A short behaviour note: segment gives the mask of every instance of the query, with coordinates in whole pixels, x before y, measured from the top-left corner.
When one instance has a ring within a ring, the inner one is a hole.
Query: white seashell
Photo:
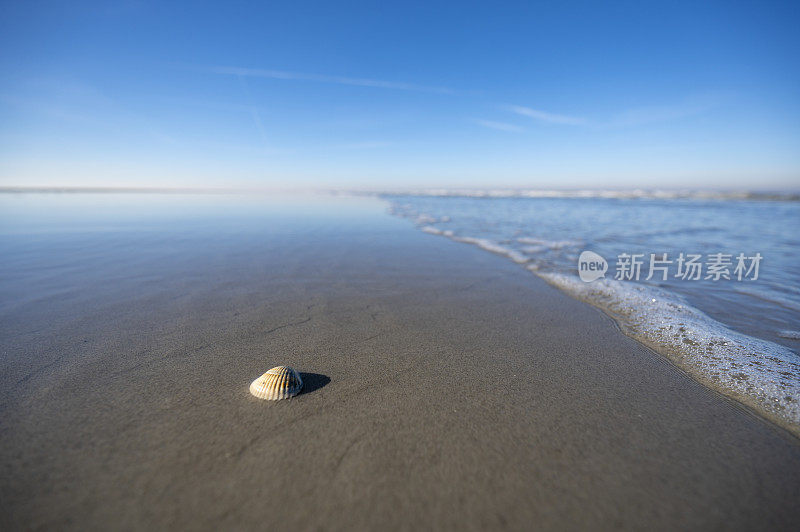
[[[251,383],[249,390],[251,394],[259,398],[269,400],[277,400],[289,398],[298,394],[302,388],[303,384],[302,380],[298,372],[289,366],[279,366],[269,370]]]

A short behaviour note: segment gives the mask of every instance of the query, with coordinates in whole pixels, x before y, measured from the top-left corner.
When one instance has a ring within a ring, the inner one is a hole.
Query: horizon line
[[[154,186],[101,186],[61,185],[0,185],[0,194],[29,193],[57,193],[118,194],[122,193],[143,194],[183,194],[187,193],[204,194],[271,193],[301,193],[398,195],[403,194],[415,195],[468,196],[484,197],[499,196],[521,196],[537,194],[562,193],[573,195],[583,193],[623,192],[648,194],[667,193],[682,193],[696,196],[705,193],[730,193],[741,197],[746,196],[759,197],[778,194],[788,197],[800,195],[800,186],[752,188],[740,187],[672,186],[643,187],[639,186],[618,186],[596,187],[574,186],[557,187],[547,186],[435,186],[421,187],[417,186],[383,187],[352,186],[336,187],[307,186],[301,187],[241,186],[237,187],[191,186],[160,187]]]

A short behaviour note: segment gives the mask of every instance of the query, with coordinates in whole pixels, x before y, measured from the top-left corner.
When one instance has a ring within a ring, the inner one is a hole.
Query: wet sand
[[[796,438],[692,380],[661,357],[621,333],[607,316],[561,293],[510,262],[472,247],[415,231],[404,221],[389,219],[378,226],[342,227],[320,220],[317,230],[274,229],[202,239],[178,234],[135,240],[131,235],[7,243],[0,293],[1,421],[0,529],[23,529],[326,529],[702,529],[787,530],[800,528],[800,444]],[[256,376],[278,364],[290,364],[305,374],[306,391],[292,400],[272,403],[250,397],[247,386]],[[30,268],[37,246],[49,246],[49,262]]]

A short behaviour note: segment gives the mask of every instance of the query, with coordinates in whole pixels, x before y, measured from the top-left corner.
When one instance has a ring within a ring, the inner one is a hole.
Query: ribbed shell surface
[[[303,385],[301,378],[298,372],[292,368],[287,366],[279,366],[269,370],[250,384],[250,393],[258,398],[270,400],[277,400],[289,398],[298,394]]]

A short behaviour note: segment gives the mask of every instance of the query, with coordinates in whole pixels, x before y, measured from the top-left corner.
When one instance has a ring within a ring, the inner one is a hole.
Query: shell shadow
[[[332,380],[327,376],[322,374],[301,372],[300,375],[303,382],[303,387],[300,395],[311,393],[327,385]]]

